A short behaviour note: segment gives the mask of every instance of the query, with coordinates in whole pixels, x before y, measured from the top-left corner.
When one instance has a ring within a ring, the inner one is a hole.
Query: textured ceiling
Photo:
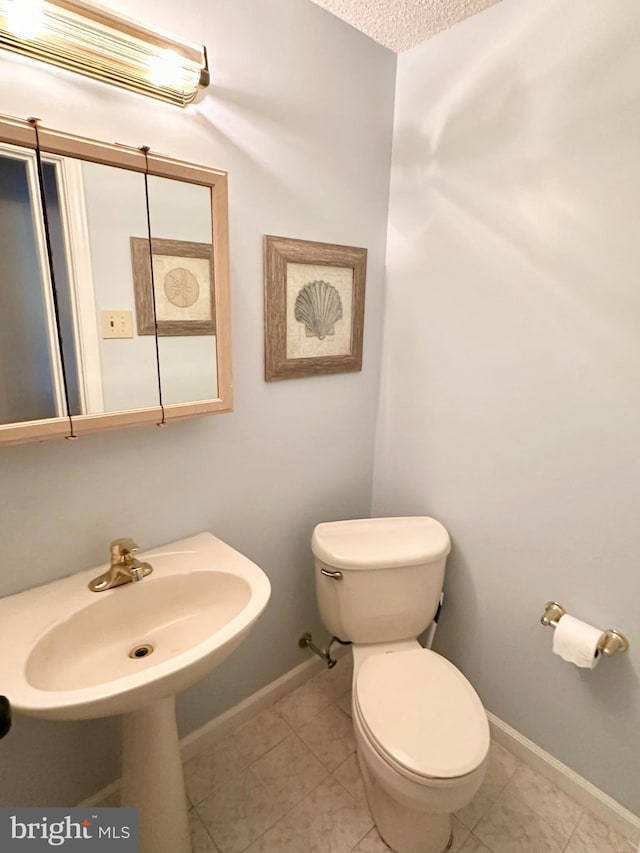
[[[418,44],[438,32],[445,29],[466,18],[481,11],[499,1],[497,0],[314,0],[314,2],[390,49],[399,53]]]

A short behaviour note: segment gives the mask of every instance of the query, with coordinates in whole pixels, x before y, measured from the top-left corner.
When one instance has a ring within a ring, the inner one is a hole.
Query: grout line
[[[571,835],[567,842],[566,846],[563,849],[563,853],[570,845],[572,840],[577,833],[583,821],[587,818],[588,812],[587,810],[581,807],[581,814]],[[611,823],[606,823],[607,827],[615,830],[616,829]],[[596,818],[599,820],[601,818]]]
[[[490,851],[490,853],[494,853],[493,848],[489,847],[485,842],[481,841],[479,837],[473,833],[473,830],[463,844],[462,849],[463,850],[469,838],[473,838],[473,840],[479,844],[483,845],[486,849]]]
[[[349,853],[353,853],[359,845],[367,836],[375,826],[374,822],[373,826],[368,828],[361,837],[358,838],[358,839],[349,852]]]
[[[259,761],[279,747],[286,741],[293,736],[295,736],[295,732],[289,731],[286,736],[279,741],[268,748],[258,756],[254,759],[250,763],[242,772],[246,770],[250,769]]]

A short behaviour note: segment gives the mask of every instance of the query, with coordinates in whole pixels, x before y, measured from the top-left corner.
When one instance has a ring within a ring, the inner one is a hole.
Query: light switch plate
[[[121,311],[109,310],[103,310],[100,312],[101,322],[101,333],[103,339],[126,338],[133,338],[133,333],[132,312],[128,310]]]

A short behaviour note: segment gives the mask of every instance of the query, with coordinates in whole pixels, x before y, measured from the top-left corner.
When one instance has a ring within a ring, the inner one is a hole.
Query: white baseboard
[[[583,807],[607,823],[627,837],[634,843],[640,842],[640,818],[629,811],[602,791],[492,714],[488,713],[492,738],[574,799]],[[324,669],[324,663],[315,657],[304,662],[180,740],[183,760],[188,760],[224,737],[232,730],[267,708]],[[119,781],[115,781],[78,805],[85,807],[111,806],[118,805]],[[337,657],[348,652],[347,647],[336,650]]]
[[[495,716],[488,711],[492,739],[501,745],[570,796],[584,808],[600,818],[635,843],[640,842],[640,817],[635,815],[601,790]]]

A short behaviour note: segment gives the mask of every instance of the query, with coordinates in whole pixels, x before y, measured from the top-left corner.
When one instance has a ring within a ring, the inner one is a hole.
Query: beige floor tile
[[[348,717],[352,718],[352,692],[350,687],[349,689],[336,699],[336,704]]]
[[[389,848],[381,838],[375,826],[374,826],[361,842],[355,847],[353,853],[392,853],[391,848]]]
[[[634,853],[640,853],[640,828],[633,828],[629,827],[625,835],[628,836],[628,840],[631,844],[634,850]]]
[[[349,652],[339,659],[337,663],[333,668],[324,670],[313,678],[312,681],[323,690],[330,699],[335,702],[347,691],[351,689],[353,677],[353,658],[351,652]]]
[[[218,850],[196,811],[191,810],[189,814],[189,818],[191,834],[192,853],[218,853]]]
[[[305,850],[305,838],[296,828],[292,826],[284,819],[281,819],[257,839],[246,849],[245,853],[303,853]]]
[[[271,710],[267,709],[231,733],[225,740],[215,744],[204,752],[186,762],[184,766],[185,784],[188,796],[192,803],[197,804],[207,798],[216,786],[226,782],[243,771],[255,760],[291,734],[291,729],[281,717]]]
[[[578,823],[582,814],[582,809],[573,799],[527,765],[522,764],[513,775],[507,784],[505,792],[510,793],[517,797],[562,834],[568,837],[572,834]]]
[[[473,835],[470,834],[460,850],[460,853],[493,853],[488,848]]]
[[[352,753],[349,757],[338,766],[333,772],[334,777],[343,785],[357,803],[368,808],[368,804],[364,785],[360,771],[356,754]]]
[[[640,853],[640,827],[634,828],[629,827],[625,834],[628,835],[628,839],[631,843],[634,849],[634,853]]]
[[[221,853],[239,853],[270,827],[282,816],[284,809],[272,796],[270,792],[250,769],[215,787],[207,799],[196,806],[198,813]]]
[[[216,784],[221,784],[232,778],[245,769],[240,762],[233,743],[229,740],[188,760],[183,766],[186,791],[191,802],[195,805],[204,800],[210,795]]]
[[[245,767],[281,742],[291,734],[291,729],[283,719],[271,709],[266,709],[233,732],[231,736],[240,759]]]
[[[335,704],[331,705],[298,730],[299,736],[312,751],[329,770],[334,770],[351,754],[355,751],[355,740],[352,720],[345,715]]]
[[[327,777],[328,771],[322,764],[295,734],[291,735],[251,765],[252,771],[268,789],[275,800],[287,811],[299,802]]]
[[[329,777],[286,816],[286,822],[303,836],[304,844],[299,853],[348,853],[366,834],[372,826],[372,819],[365,808],[357,804],[345,789],[333,777]]]
[[[585,813],[581,819],[575,832],[566,848],[566,853],[633,853],[637,848],[622,835],[606,825],[589,813]]]
[[[323,685],[316,683],[315,679],[311,679],[274,704],[273,709],[296,731],[309,722],[332,703],[333,699]]]
[[[561,834],[525,804],[513,795],[504,793],[497,801],[474,829],[474,835],[495,853],[562,853],[569,837]]]
[[[466,827],[452,814],[452,823],[453,843],[449,853],[459,853],[470,834],[470,830]]]
[[[375,825],[373,828],[354,850],[353,853],[388,853],[391,849],[385,843],[380,836]],[[470,834],[471,833],[453,816],[452,821],[453,843],[449,853],[460,853]]]
[[[352,655],[342,658],[332,670],[325,670],[232,733],[227,738],[185,764],[185,779],[190,799],[199,805],[190,812],[193,853],[390,853],[373,825],[356,757],[351,712]],[[583,810],[570,797],[495,742],[492,746],[486,778],[474,801],[451,818],[455,838],[450,853],[637,853],[634,843]]]
[[[482,786],[471,803],[464,808],[456,812],[456,816],[468,829],[473,830],[480,819],[489,810],[521,763],[518,759],[500,745],[495,742],[491,744],[487,771]]]

